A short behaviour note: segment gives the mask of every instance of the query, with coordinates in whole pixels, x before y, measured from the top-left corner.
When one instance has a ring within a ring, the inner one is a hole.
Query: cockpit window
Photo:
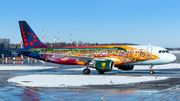
[[[169,53],[169,51],[165,50],[159,50],[159,53]]]

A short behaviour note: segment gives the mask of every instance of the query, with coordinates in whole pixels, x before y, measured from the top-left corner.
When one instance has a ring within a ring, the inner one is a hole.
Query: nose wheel
[[[150,70],[150,74],[154,74],[154,71],[152,70]]]
[[[153,65],[150,65],[149,67],[150,69],[150,73],[149,71],[150,74],[154,74],[153,68],[152,70]]]

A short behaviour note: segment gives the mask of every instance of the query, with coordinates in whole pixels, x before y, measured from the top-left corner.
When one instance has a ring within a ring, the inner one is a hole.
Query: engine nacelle
[[[114,67],[114,62],[110,60],[97,60],[90,62],[89,66],[92,68],[94,68],[100,72],[103,73],[103,72],[112,71]]]
[[[132,70],[134,67],[134,65],[126,65],[128,66],[124,65],[120,65],[122,66],[115,66],[119,69],[124,70]]]

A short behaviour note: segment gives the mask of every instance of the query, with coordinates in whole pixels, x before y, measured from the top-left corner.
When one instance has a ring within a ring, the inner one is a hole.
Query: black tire
[[[101,74],[104,74],[104,71],[97,71]]]
[[[88,74],[92,73],[91,72],[91,70],[90,69],[86,69],[88,70]]]
[[[154,74],[154,71],[152,70],[151,69],[150,74]]]
[[[91,72],[90,69],[84,69],[83,72],[85,74],[89,74]]]

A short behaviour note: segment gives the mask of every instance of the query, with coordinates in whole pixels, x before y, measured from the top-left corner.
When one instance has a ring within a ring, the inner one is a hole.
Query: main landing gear
[[[86,69],[83,70],[83,73],[86,74],[90,74],[91,72],[91,71],[88,67],[88,65],[86,65]]]
[[[87,68],[83,70],[83,73],[86,74],[90,74],[91,72],[92,71],[88,68]],[[104,74],[104,72],[102,71],[97,71],[101,74]]]
[[[153,74],[154,74],[154,72],[152,68],[153,66],[151,63],[149,67],[150,68],[150,72],[148,73]]]
[[[83,73],[86,74],[90,74],[91,72],[91,70],[87,68],[83,70]]]

